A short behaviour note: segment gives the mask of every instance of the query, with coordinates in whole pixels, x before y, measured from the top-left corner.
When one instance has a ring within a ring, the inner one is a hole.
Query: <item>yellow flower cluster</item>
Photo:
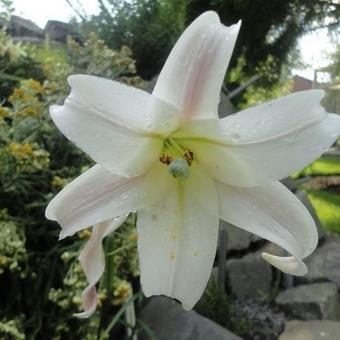
[[[9,113],[8,109],[2,106],[0,106],[0,118],[4,118],[8,116],[9,114]]]
[[[50,161],[49,154],[46,150],[39,148],[39,145],[36,143],[25,143],[11,142],[7,147],[10,154],[14,157],[19,161],[19,167],[20,169],[23,165],[28,171],[30,167],[35,170],[40,170],[48,166]]]
[[[91,234],[91,229],[89,228],[85,228],[87,229],[84,229],[78,232],[77,234],[80,239],[86,239],[90,238]]]
[[[26,101],[28,98],[29,97],[27,93],[21,88],[16,88],[12,91],[14,92],[9,96],[8,100],[13,104],[14,103],[17,101]]]
[[[133,242],[137,241],[138,237],[137,233],[135,232],[131,233],[128,237],[128,240]]]
[[[12,155],[19,160],[28,158],[32,156],[33,152],[33,148],[31,143],[26,143],[20,144],[22,143],[17,143],[13,142],[8,145],[9,150]]]
[[[23,109],[24,110],[18,112],[19,117],[20,116],[27,117],[36,117],[40,115],[41,111],[38,107],[30,106],[27,107]]]
[[[45,83],[43,86],[39,81],[32,79],[28,79],[30,80],[25,80],[20,83],[20,87],[14,89],[12,94],[7,98],[13,107],[13,111],[12,115],[14,118],[37,117],[42,114],[44,108],[44,104],[43,97],[46,94],[52,94],[48,86],[47,86],[45,90]]]
[[[125,303],[130,296],[131,298],[132,292],[132,288],[130,283],[122,279],[114,291],[113,294],[114,297],[112,302],[114,306],[115,305],[121,305]]]
[[[0,220],[0,275],[7,269],[13,272],[16,271],[21,272],[21,276],[23,277],[27,274],[24,270],[24,264],[26,255],[25,240],[25,236],[23,230],[17,225],[12,221],[6,221]]]
[[[7,256],[0,256],[0,267],[1,267],[7,264],[7,263],[9,259]]]
[[[52,180],[52,183],[51,184],[55,187],[59,188],[63,187],[66,183],[66,180],[58,176],[54,176]]]
[[[29,89],[33,92],[37,94],[43,94],[44,92],[44,88],[40,82],[36,80],[32,79],[30,79],[24,82],[25,86],[26,84],[27,89]]]

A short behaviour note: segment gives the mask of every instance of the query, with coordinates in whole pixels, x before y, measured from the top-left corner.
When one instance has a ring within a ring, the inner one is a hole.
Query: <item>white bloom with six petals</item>
[[[241,23],[228,27],[223,26],[215,12],[206,12],[194,21],[181,36],[170,54],[160,75],[152,95],[113,81],[85,75],[75,75],[68,78],[72,91],[63,106],[53,106],[50,110],[53,121],[66,137],[90,155],[97,164],[73,181],[51,201],[46,211],[47,218],[58,221],[62,228],[60,239],[69,236],[89,225],[94,225],[93,235],[79,257],[90,285],[83,293],[84,312],[78,316],[87,317],[95,310],[96,300],[95,285],[104,270],[104,259],[101,244],[103,238],[123,223],[125,214],[136,210],[142,288],[146,296],[162,294],[181,300],[184,309],[191,309],[200,298],[208,281],[217,248],[219,218],[229,222],[279,245],[290,253],[290,257],[279,257],[264,253],[263,258],[283,272],[302,276],[308,271],[302,260],[316,248],[318,238],[314,221],[300,201],[278,181],[305,166],[318,157],[333,144],[340,132],[340,117],[326,113],[320,104],[323,92],[314,90],[297,93],[248,109],[219,120],[217,110],[220,90]]]

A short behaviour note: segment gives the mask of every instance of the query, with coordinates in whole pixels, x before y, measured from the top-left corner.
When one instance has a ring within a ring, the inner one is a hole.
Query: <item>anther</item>
[[[164,154],[162,154],[159,159],[161,163],[165,164],[166,165],[170,165],[170,164],[173,159],[171,156]]]

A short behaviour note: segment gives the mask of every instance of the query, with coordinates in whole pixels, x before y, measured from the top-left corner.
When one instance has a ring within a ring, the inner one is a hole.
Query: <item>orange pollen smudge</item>
[[[174,159],[172,156],[164,153],[159,157],[160,162],[168,166]],[[193,161],[194,161],[194,155],[192,151],[188,149],[184,154],[183,157],[188,163],[189,166],[191,166]]]

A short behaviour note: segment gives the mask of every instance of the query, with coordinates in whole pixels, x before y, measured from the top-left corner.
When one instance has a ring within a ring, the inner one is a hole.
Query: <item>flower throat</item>
[[[163,152],[160,157],[160,162],[168,166],[169,171],[172,176],[179,179],[184,179],[188,178],[189,174],[189,169],[192,164],[194,160],[194,156],[193,152],[188,149],[183,149],[175,140],[171,138],[167,138],[164,142]]]

